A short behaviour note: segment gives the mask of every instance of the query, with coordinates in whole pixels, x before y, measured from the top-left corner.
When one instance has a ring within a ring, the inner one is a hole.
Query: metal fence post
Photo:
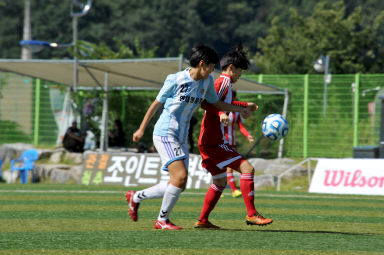
[[[354,115],[353,124],[353,145],[354,147],[358,146],[358,133],[359,115],[359,94],[360,74],[355,74],[355,85],[354,104],[354,112],[353,117]]]
[[[379,151],[379,158],[384,158],[384,95],[379,96],[379,97],[381,101],[380,103],[381,107],[380,126],[380,140]]]
[[[40,91],[41,81],[40,79],[36,79],[35,82],[35,103],[34,124],[34,145],[37,146],[39,141],[39,131],[40,113]]]
[[[105,72],[104,79],[104,88],[103,93],[104,91],[103,102],[102,121],[101,135],[100,140],[100,152],[107,151],[108,147],[108,77],[109,73],[107,72]]]
[[[260,109],[257,112],[257,119],[260,121],[258,122],[262,122],[262,113]],[[256,156],[259,157],[260,151],[260,144],[259,142],[256,146]],[[263,83],[263,74],[259,74],[258,77],[258,81],[259,83]],[[262,95],[260,94],[258,94],[257,97],[260,103],[262,100]]]
[[[124,124],[126,120],[126,106],[127,94],[126,87],[124,86],[121,94],[122,98],[122,107],[121,111],[122,115],[121,120]]]
[[[307,158],[308,156],[308,105],[309,85],[309,74],[306,74],[304,77],[304,103],[303,108],[304,106],[303,115],[303,139],[303,158]]]
[[[285,92],[284,101],[283,110],[282,114],[284,118],[286,118],[287,112],[288,103],[289,97],[288,90],[286,87]],[[284,139],[280,139],[278,154],[278,158],[282,158],[283,154]]]
[[[183,66],[184,60],[183,54],[180,54],[179,59],[180,57],[179,64],[179,71],[182,71],[183,70]]]

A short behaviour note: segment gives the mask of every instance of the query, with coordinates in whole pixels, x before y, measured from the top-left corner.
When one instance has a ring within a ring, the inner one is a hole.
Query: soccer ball
[[[285,137],[287,134],[289,129],[289,125],[287,121],[282,115],[278,114],[269,114],[264,120],[262,124],[262,132],[265,137],[271,140],[278,140]]]

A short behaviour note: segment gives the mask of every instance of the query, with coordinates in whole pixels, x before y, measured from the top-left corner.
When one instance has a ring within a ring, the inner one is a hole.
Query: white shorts
[[[162,163],[162,170],[168,171],[168,165],[177,160],[184,160],[184,164],[187,170],[188,170],[189,158],[189,150],[188,145],[187,143],[181,144],[177,141],[171,137],[163,136],[159,136],[153,135],[153,141],[157,151],[159,153]]]

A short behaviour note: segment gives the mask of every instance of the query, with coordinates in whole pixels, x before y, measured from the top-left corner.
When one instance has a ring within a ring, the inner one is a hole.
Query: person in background
[[[82,111],[81,127],[81,131],[82,133],[86,133],[89,129],[89,125],[90,117],[94,112],[94,99],[92,98],[88,98],[83,106]]]
[[[108,143],[109,147],[124,147],[125,145],[125,133],[124,133],[121,120],[117,119],[114,122],[114,128],[113,130],[108,132],[108,139],[109,137]]]
[[[0,182],[5,182],[5,181],[2,176],[2,164],[3,162],[1,158],[0,160]]]
[[[77,122],[73,120],[72,125],[72,126],[68,128],[64,136],[63,141],[63,146],[67,151],[72,152],[79,152],[81,153],[85,150],[83,149],[84,145],[85,135],[83,135],[77,126]]]

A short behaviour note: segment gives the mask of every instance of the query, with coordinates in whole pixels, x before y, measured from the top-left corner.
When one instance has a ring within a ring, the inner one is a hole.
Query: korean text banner
[[[161,170],[161,161],[159,155],[156,153],[148,153],[144,154],[136,153],[86,153],[84,161],[82,177],[78,183],[88,185],[119,185],[128,186],[151,185],[163,182],[169,182],[169,177],[168,172]],[[187,188],[208,188],[211,183],[211,175],[201,168],[201,157],[198,155],[190,154],[189,163]]]

